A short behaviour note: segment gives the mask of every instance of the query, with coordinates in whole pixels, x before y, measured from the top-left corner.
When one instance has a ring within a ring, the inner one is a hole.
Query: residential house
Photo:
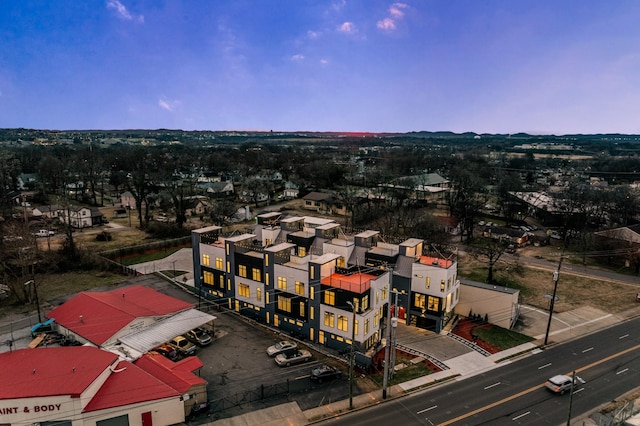
[[[33,210],[33,216],[49,219],[55,219],[59,217],[60,213],[63,209],[63,207],[56,205],[44,205],[46,206],[34,207]]]
[[[61,222],[72,226],[72,227],[80,229],[88,227],[98,226],[104,223],[104,216],[97,207],[68,206],[59,210],[58,216]]]
[[[209,205],[205,199],[198,197],[193,197],[184,201],[188,203],[185,212],[186,216],[199,216],[207,213]]]
[[[347,210],[345,205],[341,200],[339,196],[331,194],[319,192],[311,192],[303,197],[304,202],[303,209],[311,210],[323,214],[347,215]]]
[[[226,197],[234,195],[235,191],[234,187],[233,182],[229,181],[222,182],[207,182],[198,184],[199,188],[206,191],[207,195],[214,198],[219,198]]]
[[[488,226],[483,228],[482,233],[485,238],[497,239],[506,243],[511,243],[520,247],[522,247],[528,244],[530,235],[529,233],[519,228],[515,228],[498,226]]]
[[[220,227],[214,226],[192,231],[192,239],[195,285],[207,297],[253,319],[320,344],[340,350],[350,347],[352,341],[359,352],[367,353],[377,348],[383,336],[384,319],[391,303],[391,291],[403,292],[404,299],[395,301],[407,307],[412,303],[411,314],[429,319],[424,321],[417,321],[415,325],[440,330],[450,318],[458,299],[459,282],[456,277],[457,264],[454,260],[423,257],[423,240],[411,239],[399,245],[383,242],[380,232],[371,230],[348,236],[342,232],[340,224],[330,219],[305,216],[282,217],[278,211],[259,215],[252,233],[224,237]],[[420,283],[413,289],[411,278],[413,273],[432,276],[434,283],[442,281],[444,286],[434,285],[430,292]],[[403,262],[402,275],[398,275],[393,267]]]

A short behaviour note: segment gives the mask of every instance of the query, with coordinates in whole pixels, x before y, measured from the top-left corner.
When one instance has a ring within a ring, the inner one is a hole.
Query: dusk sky
[[[375,0],[86,0],[80,1],[0,0],[0,127],[48,129],[149,129],[397,132],[426,131],[557,134],[580,133],[640,133],[640,0],[410,0],[398,2]]]

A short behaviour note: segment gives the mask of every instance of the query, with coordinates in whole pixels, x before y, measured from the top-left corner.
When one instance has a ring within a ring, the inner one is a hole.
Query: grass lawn
[[[413,379],[431,374],[437,371],[436,369],[432,369],[425,361],[414,363],[410,362],[417,357],[407,354],[398,350],[396,353],[396,365],[403,364],[406,366],[405,367],[394,372],[393,376],[389,381],[388,385],[390,386],[408,381]],[[380,371],[369,375],[370,379],[379,386],[382,387],[384,379],[384,371]]]
[[[499,327],[493,326],[495,327],[488,328],[478,327],[474,329],[474,333],[481,339],[502,350],[508,349],[534,340],[534,338],[509,330]]]

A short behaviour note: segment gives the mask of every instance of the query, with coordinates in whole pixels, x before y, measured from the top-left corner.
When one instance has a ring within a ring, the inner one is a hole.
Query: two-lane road
[[[640,368],[640,317],[596,333],[545,350],[522,359],[473,377],[457,381],[383,403],[379,405],[323,422],[334,425],[369,425],[374,418],[377,424],[420,425],[532,425],[545,424],[556,425],[565,423],[569,415],[570,401],[572,418],[583,414],[637,387]],[[579,378],[573,394],[556,395],[543,387],[546,379],[557,374],[570,374],[573,370]]]

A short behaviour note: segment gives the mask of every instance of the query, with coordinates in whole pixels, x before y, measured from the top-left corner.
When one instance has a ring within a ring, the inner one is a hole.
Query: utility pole
[[[568,416],[566,426],[570,426],[571,419],[572,403],[574,390],[576,378],[575,371],[575,369],[572,373],[572,383],[570,391],[570,396],[569,405]]]
[[[389,300],[387,334],[386,340],[384,368],[383,389],[383,394],[382,392],[383,399],[386,399],[388,382],[389,378],[393,376],[395,361],[395,334],[397,327],[397,298],[399,293],[391,290],[389,292]],[[395,294],[395,303],[392,310],[391,299],[391,293]],[[393,310],[393,316],[390,314]],[[392,366],[391,370],[388,369]]]
[[[557,291],[559,276],[560,271],[564,256],[564,250],[560,257],[559,263],[557,269],[553,275],[554,286],[552,295],[550,303],[548,322],[545,335],[544,344],[546,347],[548,340],[551,324],[554,307]]]
[[[391,356],[390,365],[393,367],[390,371],[390,377],[393,378],[395,373],[395,369],[396,351],[395,349],[396,345],[396,338],[398,315],[398,305],[397,301],[399,292],[394,292],[394,295],[393,316],[391,319],[391,345],[390,358]]]
[[[347,304],[352,307],[352,334],[350,352],[349,377],[349,409],[352,410],[353,408],[353,381],[354,359],[354,354],[355,332],[355,323],[356,309],[356,305],[350,301],[347,301]]]

